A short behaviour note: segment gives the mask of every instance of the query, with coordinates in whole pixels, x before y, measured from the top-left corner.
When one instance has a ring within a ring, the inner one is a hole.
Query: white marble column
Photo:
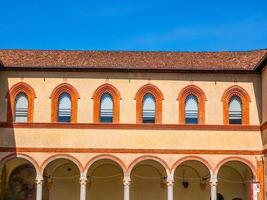
[[[129,176],[125,176],[123,180],[124,188],[124,200],[130,200],[130,182],[131,180]]]
[[[169,175],[167,178],[167,189],[168,187],[167,194],[167,199],[169,200],[173,200],[173,191],[174,179],[172,175]]]
[[[43,176],[41,175],[37,175],[36,180],[36,186],[37,184],[36,189],[36,200],[42,200],[42,190]]]
[[[86,190],[87,178],[86,174],[81,174],[80,179],[80,200],[86,200]]]
[[[217,179],[217,175],[212,172],[211,173],[210,183],[211,191],[211,200],[217,200],[217,184],[218,180]]]

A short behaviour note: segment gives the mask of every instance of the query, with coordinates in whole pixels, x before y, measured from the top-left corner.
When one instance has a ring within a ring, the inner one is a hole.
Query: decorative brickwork
[[[107,93],[111,95],[113,99],[113,123],[119,123],[120,117],[120,102],[121,96],[119,91],[115,87],[110,84],[106,83],[97,88],[94,93],[92,98],[94,103],[93,110],[93,115],[94,115],[93,119],[94,123],[99,123],[100,121],[100,106],[101,98],[103,94]]]
[[[136,119],[137,123],[142,123],[142,115],[143,99],[145,95],[149,93],[153,95],[155,99],[156,103],[156,106],[155,123],[159,124],[162,123],[162,100],[164,100],[163,94],[162,93],[159,88],[154,85],[150,84],[147,84],[143,86],[137,91],[135,98],[136,102]]]
[[[7,105],[7,121],[9,122],[13,122],[15,118],[15,106],[16,96],[22,93],[26,95],[27,96],[28,104],[28,118],[27,122],[33,122],[34,112],[34,100],[36,97],[36,95],[34,89],[28,84],[24,82],[19,82],[17,83],[11,87],[7,95],[8,102]]]
[[[242,124],[247,125],[249,124],[249,115],[250,117],[249,110],[250,97],[249,94],[241,87],[236,85],[228,88],[224,93],[221,100],[222,100],[223,104],[223,121],[225,125],[228,125],[229,123],[229,103],[230,99],[234,96],[238,96],[241,100],[242,106]]]
[[[78,104],[79,94],[77,90],[71,85],[67,83],[63,83],[59,85],[58,85],[53,91],[50,96],[51,100],[51,122],[57,122],[58,120],[58,100],[61,94],[63,93],[67,93],[70,95],[71,99],[71,121],[72,123],[76,123],[77,121],[77,114]]]
[[[205,101],[207,100],[205,94],[198,86],[194,85],[189,85],[182,89],[182,90],[179,94],[177,99],[179,102],[179,122],[180,124],[184,124],[185,122],[185,102],[187,98],[189,95],[193,95],[197,98],[198,102],[198,110],[199,108],[198,117],[198,123],[201,124],[205,124]]]

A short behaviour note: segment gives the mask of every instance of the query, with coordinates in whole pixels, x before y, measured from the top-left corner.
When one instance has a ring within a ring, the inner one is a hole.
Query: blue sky
[[[172,51],[211,51],[234,50],[246,50],[267,48],[267,0],[145,0],[33,0],[0,0],[0,49],[70,49],[93,50],[149,50]]]

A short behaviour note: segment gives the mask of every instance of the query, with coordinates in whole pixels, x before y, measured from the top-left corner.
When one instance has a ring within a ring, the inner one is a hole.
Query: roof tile
[[[4,68],[21,68],[23,69],[28,68],[71,69],[121,69],[119,70],[128,69],[133,70],[137,69],[154,70],[160,69],[161,70],[238,70],[244,71],[251,70],[255,70],[258,64],[267,54],[267,50],[261,50],[238,52],[162,52],[128,51],[79,51],[57,50],[0,50],[0,60],[3,64]]]

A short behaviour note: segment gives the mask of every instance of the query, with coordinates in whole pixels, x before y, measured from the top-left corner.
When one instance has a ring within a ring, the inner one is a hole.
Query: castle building
[[[265,200],[265,176],[267,144],[267,50],[260,50],[240,52],[152,52],[130,51],[85,51],[41,50],[0,50],[0,187],[0,199],[9,200],[195,200]]]

